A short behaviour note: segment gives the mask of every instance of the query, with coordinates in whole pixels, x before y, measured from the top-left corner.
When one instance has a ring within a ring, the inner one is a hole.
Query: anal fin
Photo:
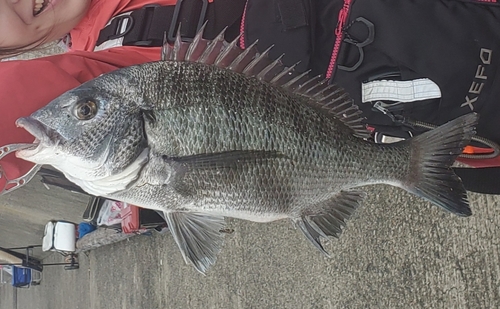
[[[186,263],[191,263],[200,273],[205,274],[209,267],[214,264],[223,243],[223,235],[220,231],[224,228],[225,222],[224,217],[214,216],[201,213],[179,212],[164,212],[165,219],[174,238],[181,252]]]
[[[329,256],[328,252],[324,249],[321,243],[321,237],[326,238],[333,237],[338,238],[342,232],[343,227],[345,227],[347,221],[359,206],[361,201],[364,197],[366,193],[359,191],[342,191],[330,199],[319,204],[306,209],[302,216],[293,220],[294,225],[299,227],[309,241],[319,250],[326,255]]]

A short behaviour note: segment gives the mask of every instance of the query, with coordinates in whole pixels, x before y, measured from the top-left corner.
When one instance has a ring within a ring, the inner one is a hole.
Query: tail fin
[[[451,167],[455,160],[462,152],[464,147],[468,144],[475,133],[474,125],[477,123],[478,117],[477,113],[471,113],[460,117],[426,133],[420,135],[410,140],[411,158],[410,164],[411,168],[410,172],[407,178],[403,183],[405,189],[451,212],[460,216],[470,216],[472,213],[468,203],[466,191],[461,180],[453,171]]]

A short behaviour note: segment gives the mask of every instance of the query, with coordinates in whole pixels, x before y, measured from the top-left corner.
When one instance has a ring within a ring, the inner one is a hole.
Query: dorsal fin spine
[[[306,71],[292,79],[288,82],[281,86],[284,88],[291,88],[296,83],[304,77],[308,75],[310,71]]]
[[[235,51],[237,47],[237,43],[239,39],[240,35],[228,45],[227,45],[219,55],[220,56],[217,56],[214,62],[214,64],[218,65],[218,66],[224,63],[225,60],[227,60],[231,62],[235,60],[233,59],[231,59],[230,56],[230,52]],[[230,59],[226,59],[227,56]]]
[[[268,55],[270,50],[275,46],[273,45],[269,46],[264,52],[259,55],[253,60],[247,66],[242,72],[244,75],[251,76],[256,76],[256,75],[253,70],[257,67],[257,65],[261,64],[264,59],[268,60],[269,59]]]
[[[250,56],[248,60],[247,56],[251,54],[249,53],[252,51],[256,51],[256,47],[255,47],[258,42],[258,40],[255,41],[255,42],[242,51],[240,55],[236,57],[233,61],[228,67],[229,69],[239,73],[241,73],[254,57],[255,55]]]
[[[200,57],[206,49],[207,45],[207,41],[202,38],[203,31],[206,25],[206,22],[195,36],[192,42],[189,46],[186,53],[186,60],[194,62],[199,60]]]
[[[268,72],[269,73],[275,68],[279,65],[281,64],[281,60],[283,57],[283,55],[277,58],[277,59],[267,66],[259,73],[256,76],[259,80],[263,80],[268,82],[274,78],[274,76],[272,76],[272,78],[267,77]]]
[[[220,33],[214,40],[210,41],[203,39],[201,31],[197,33],[192,43],[182,42],[179,28],[173,47],[165,45],[162,49],[162,59],[177,61],[188,61],[206,64],[211,64],[257,79],[288,91],[300,97],[305,98],[304,104],[308,104],[331,115],[341,121],[353,130],[354,135],[367,139],[370,135],[362,121],[361,115],[362,113],[349,96],[345,90],[338,86],[329,84],[329,81],[324,79],[320,76],[308,77],[310,70],[302,73],[295,71],[296,64],[287,68],[281,63],[282,56],[273,61],[268,57],[272,46],[259,55],[256,46],[257,40],[247,48],[243,50],[237,46],[238,38],[229,43],[224,40],[224,32]]]
[[[288,81],[281,83],[281,80],[285,78],[290,76],[294,70],[298,63],[295,64],[291,66],[292,67],[287,68],[273,78],[270,82],[272,84],[280,86],[287,82]]]

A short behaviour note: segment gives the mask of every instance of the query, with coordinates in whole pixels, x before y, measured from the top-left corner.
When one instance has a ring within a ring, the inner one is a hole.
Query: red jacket
[[[72,41],[71,51],[65,54],[30,60],[0,62],[0,146],[15,143],[29,143],[33,141],[33,137],[23,129],[15,128],[15,121],[20,117],[29,115],[66,91],[102,74],[122,67],[156,60],[160,60],[160,48],[119,47],[97,52],[92,52],[100,30],[104,27],[111,17],[120,13],[136,9],[151,3],[166,5],[175,4],[175,0],[93,0],[87,14],[77,27],[71,31]],[[14,179],[26,173],[34,164],[16,158],[13,153],[0,161],[1,166],[9,179]],[[0,189],[4,187],[4,181],[3,177],[0,181]]]

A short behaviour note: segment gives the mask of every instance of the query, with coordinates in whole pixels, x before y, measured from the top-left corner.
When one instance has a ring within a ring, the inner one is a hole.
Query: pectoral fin
[[[164,155],[161,158],[164,164],[168,164],[169,169],[175,170],[174,177],[165,182],[169,182],[176,192],[183,196],[189,196],[195,194],[193,188],[191,188],[184,183],[184,178],[187,174],[201,170],[221,171],[223,170],[236,169],[242,165],[251,164],[259,165],[269,160],[282,158],[286,158],[284,155],[276,151],[252,150],[236,150],[214,153],[205,153],[180,157],[176,157]]]
[[[174,238],[183,256],[186,263],[191,262],[200,273],[204,274],[210,266],[214,264],[223,242],[223,234],[220,232],[224,227],[225,222],[223,217],[212,216],[201,213],[175,212],[164,212],[165,219]]]
[[[342,228],[345,226],[347,221],[358,207],[365,194],[364,192],[354,191],[342,191],[330,199],[318,205],[315,205],[307,209],[302,216],[294,220],[293,223],[298,226],[310,242],[325,255],[329,256],[328,252],[326,252],[321,243],[321,237],[326,238],[332,236],[338,238],[342,232]]]
[[[181,157],[173,157],[163,156],[163,158],[167,163],[175,162],[181,166],[188,169],[203,169],[226,168],[232,167],[246,163],[257,163],[272,159],[280,158],[284,158],[284,155],[276,151],[252,150],[236,150],[234,151],[228,151],[216,153],[199,154]]]

